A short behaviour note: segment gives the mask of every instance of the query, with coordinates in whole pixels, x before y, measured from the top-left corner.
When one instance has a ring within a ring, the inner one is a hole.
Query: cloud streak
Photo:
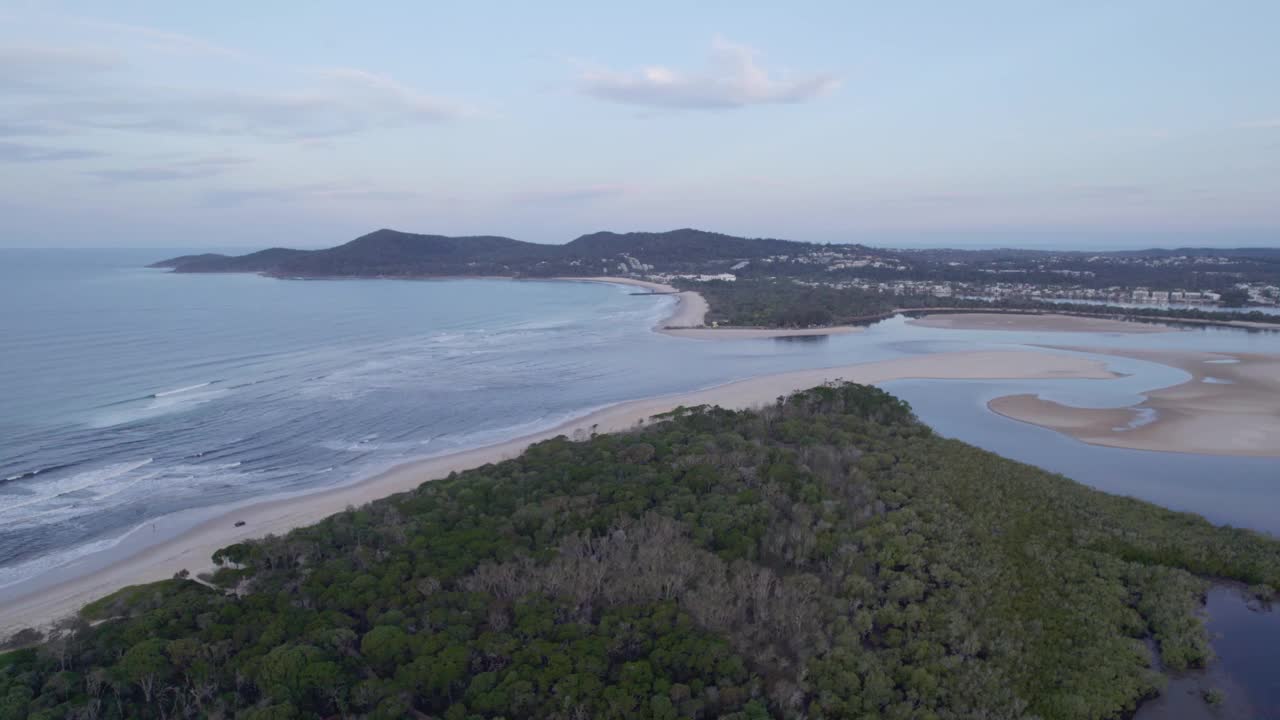
[[[258,75],[276,80],[275,86],[250,90],[224,84],[211,86],[161,85],[142,81],[130,71],[158,62],[163,55],[181,53],[191,62],[224,63],[233,51],[185,36],[127,26],[128,34],[141,42],[131,44],[128,56],[110,49],[75,47],[0,46],[0,88],[7,96],[0,99],[0,136],[71,134],[88,130],[110,130],[214,136],[238,136],[277,140],[293,140],[338,136],[370,130],[422,126],[459,120],[476,113],[467,103],[426,94],[389,77],[351,68],[297,70],[254,63]]]
[[[389,79],[353,70],[317,73],[318,83],[313,89],[269,93],[173,88],[145,88],[126,93],[103,93],[88,99],[64,100],[59,99],[29,104],[8,121],[13,125],[52,129],[101,129],[220,136],[247,136],[280,140],[328,137],[370,130],[444,123],[468,116],[472,111],[465,105],[420,94]]]
[[[572,205],[590,203],[602,199],[619,196],[626,192],[626,188],[619,185],[589,185],[559,188],[542,188],[518,191],[512,194],[511,198],[519,203],[538,204]]]
[[[67,148],[51,148],[12,142],[0,142],[0,163],[32,163],[93,158],[100,157],[102,153],[90,150]]]
[[[224,188],[205,193],[203,200],[204,206],[216,208],[228,208],[266,203],[275,204],[300,204],[320,202],[326,204],[345,200],[402,203],[421,199],[424,195],[416,192],[320,183],[268,187]]]
[[[76,82],[123,67],[126,61],[118,54],[104,49],[48,46],[0,46],[0,89],[12,91],[29,91],[43,94],[62,90],[67,81]]]
[[[839,87],[839,80],[827,74],[816,74],[794,77],[787,75],[774,76],[759,65],[756,50],[718,37],[713,39],[710,67],[702,72],[686,73],[663,66],[650,66],[637,71],[618,71],[606,69],[591,69],[581,73],[579,90],[584,94],[605,101],[667,109],[707,110],[740,108],[755,105],[801,103],[824,95]]]
[[[246,163],[247,159],[233,156],[216,156],[210,157],[184,159],[131,168],[98,170],[86,172],[87,175],[111,182],[153,182],[185,180],[217,176],[236,166]]]

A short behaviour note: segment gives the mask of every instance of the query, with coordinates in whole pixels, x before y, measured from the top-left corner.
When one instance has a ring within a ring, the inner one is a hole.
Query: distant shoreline
[[[723,326],[707,327],[704,321],[710,307],[702,295],[692,290],[680,290],[670,285],[627,277],[601,276],[559,276],[539,277],[508,275],[300,275],[247,270],[203,270],[196,274],[239,274],[250,273],[269,278],[288,280],[496,280],[590,282],[618,284],[646,288],[656,293],[674,295],[680,300],[676,312],[653,330],[671,336],[701,339],[737,339],[834,335],[861,331],[864,326],[902,314],[911,317],[948,314],[1056,315],[1110,319],[1134,323],[1229,327],[1251,331],[1280,331],[1280,322],[1274,323],[1232,319],[1190,318],[1133,313],[1087,312],[1050,308],[952,307],[897,308],[881,313],[847,319],[843,325],[802,328],[786,328]],[[171,268],[169,272],[181,272]]]
[[[723,326],[707,327],[705,318],[710,306],[701,294],[692,290],[680,290],[670,285],[638,279],[603,276],[591,277],[557,277],[552,280],[580,282],[593,282],[625,285],[646,288],[656,294],[671,295],[677,298],[678,303],[674,312],[653,329],[657,332],[675,337],[710,340],[721,340],[798,337],[813,337],[860,332],[865,328],[851,325],[829,326],[809,328],[782,328]]]
[[[908,321],[911,325],[942,329],[1013,331],[1034,332],[1038,331],[1145,334],[1175,332],[1173,328],[1147,323],[1141,323],[1102,317],[1093,317],[1059,313],[991,312],[968,312],[938,313],[923,314]]]
[[[311,524],[351,507],[412,489],[427,481],[516,457],[532,444],[562,435],[573,436],[629,430],[677,407],[710,404],[738,410],[769,403],[794,391],[837,380],[874,384],[903,379],[1034,379],[1079,378],[1107,379],[1117,377],[1099,361],[1078,356],[1019,350],[935,354],[838,367],[761,376],[691,392],[630,401],[600,409],[547,430],[479,448],[409,462],[352,484],[296,496],[271,498],[225,511],[167,540],[75,578],[42,586],[37,583],[27,592],[6,597],[0,610],[0,638],[26,627],[41,627],[76,612],[80,607],[123,587],[168,578],[183,569],[196,573],[212,569],[211,553],[234,543]]]

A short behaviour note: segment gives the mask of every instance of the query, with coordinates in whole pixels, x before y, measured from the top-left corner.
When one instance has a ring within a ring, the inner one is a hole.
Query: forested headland
[[[803,391],[758,411],[682,408],[632,432],[542,442],[513,460],[460,473],[278,537],[229,546],[214,556],[221,569],[201,581],[184,577],[127,590],[95,603],[40,644],[0,655],[0,718],[520,718],[1122,718],[1163,687],[1161,668],[1176,670],[1210,662],[1211,648],[1197,613],[1211,578],[1238,580],[1267,595],[1280,583],[1280,542],[1251,531],[1213,526],[1200,517],[1094,491],[1073,481],[934,434],[904,403],[873,387],[843,384]]]

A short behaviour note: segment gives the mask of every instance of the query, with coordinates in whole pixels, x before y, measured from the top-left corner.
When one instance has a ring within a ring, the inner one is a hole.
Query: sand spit
[[[975,330],[999,330],[1033,332],[1041,331],[1144,334],[1176,331],[1166,326],[1139,322],[1055,314],[983,313],[946,313],[925,316],[907,321],[910,324],[933,328]]]
[[[991,400],[990,409],[1008,417],[1059,431],[1087,443],[1122,448],[1203,454],[1280,457],[1280,356],[1260,354],[1082,348],[1057,348],[1132,358],[1165,364],[1182,369],[1192,376],[1188,382],[1150,392],[1144,402],[1127,408],[1099,409],[1072,407],[1030,395],[1012,395]]]

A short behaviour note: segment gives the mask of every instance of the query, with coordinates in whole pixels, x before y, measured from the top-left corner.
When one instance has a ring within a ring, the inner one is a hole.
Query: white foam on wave
[[[0,567],[0,588],[14,585],[92,554],[110,549],[123,540],[130,533],[126,532],[118,536],[87,543],[35,558],[18,564]]]
[[[135,404],[91,418],[87,425],[94,428],[103,428],[152,418],[176,412],[182,412],[223,397],[229,393],[230,389],[214,389],[199,393],[191,387],[150,396],[144,404]]]
[[[161,494],[168,499],[199,493],[210,483],[225,484],[245,480],[250,474],[234,470],[241,465],[240,461],[215,465],[182,464],[150,468],[142,472],[136,471],[152,463],[151,458],[141,462],[116,464],[77,474],[61,481],[36,485],[37,494],[0,510],[0,523],[10,528],[34,527],[77,520],[82,517],[101,513],[136,502],[144,495],[151,498]]]
[[[15,498],[0,510],[0,521],[17,514],[15,510],[53,500],[61,496],[80,491],[94,490],[152,463],[153,458],[147,458],[142,460],[116,463],[73,474],[62,478],[36,480],[37,476],[33,475],[28,479],[35,481],[21,484],[17,486],[32,493],[30,496]],[[29,516],[31,512],[25,511],[21,515]],[[13,516],[12,520],[20,519]]]
[[[1214,359],[1203,361],[1210,364],[1237,364],[1241,361],[1236,358],[1226,358],[1222,359]]]
[[[161,398],[184,393],[211,385],[214,381],[210,381],[178,388],[170,390],[153,393],[150,397],[155,398]]]
[[[1209,384],[1234,384],[1234,381],[1227,379],[1220,378],[1209,376],[1205,376],[1207,377],[1202,378],[1202,382]]]

